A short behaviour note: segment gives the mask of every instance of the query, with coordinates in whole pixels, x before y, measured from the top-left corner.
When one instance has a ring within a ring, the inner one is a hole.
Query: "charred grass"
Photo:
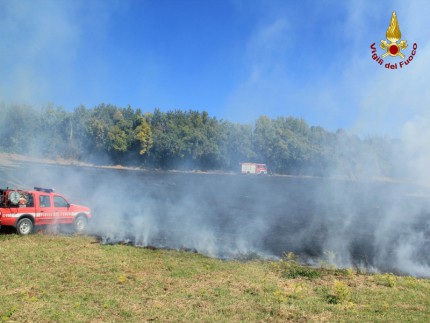
[[[242,262],[213,259],[195,253],[166,250],[152,250],[121,245],[101,245],[92,237],[45,235],[18,236],[13,235],[0,235],[1,274],[0,279],[0,321],[62,322],[75,321],[106,322],[140,322],[151,321],[166,322],[297,321],[420,321],[430,321],[430,280],[409,277],[401,277],[388,274],[366,274],[353,269],[308,268],[298,265],[295,260],[288,257],[279,262],[259,261]]]

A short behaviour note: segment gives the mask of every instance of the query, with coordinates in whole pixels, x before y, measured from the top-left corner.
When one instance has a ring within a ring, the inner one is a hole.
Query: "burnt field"
[[[313,178],[301,178],[281,176],[254,176],[124,170],[37,164],[21,162],[8,162],[0,167],[1,186],[28,188],[35,186],[53,187],[73,203],[86,205],[92,208],[94,216],[89,232],[98,236],[106,243],[115,243],[120,241],[142,246],[193,250],[213,257],[228,258],[281,257],[284,252],[295,252],[303,262],[314,264],[326,263],[345,267],[352,266],[429,277],[430,259],[430,193],[419,186],[377,181],[353,181]]]

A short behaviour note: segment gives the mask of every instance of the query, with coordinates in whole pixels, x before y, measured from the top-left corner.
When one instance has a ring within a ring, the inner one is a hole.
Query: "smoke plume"
[[[101,237],[105,243],[128,242],[135,245],[178,249],[193,250],[213,257],[246,259],[252,257],[275,259],[290,251],[298,254],[303,262],[318,265],[324,262],[343,267],[355,266],[373,271],[386,271],[428,277],[430,262],[427,252],[430,240],[429,211],[430,207],[428,190],[418,185],[359,179],[350,180],[342,179],[303,178],[284,176],[271,176],[231,175],[104,169],[89,167],[53,166],[15,163],[13,167],[4,167],[1,171],[7,183],[27,187],[35,185],[52,186],[73,203],[87,205],[92,208],[94,217],[90,226],[90,233]]]

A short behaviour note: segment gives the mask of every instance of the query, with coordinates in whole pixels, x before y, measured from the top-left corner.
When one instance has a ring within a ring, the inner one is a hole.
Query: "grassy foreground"
[[[91,237],[43,235],[33,235],[25,237],[13,235],[0,235],[0,256],[1,262],[0,287],[0,321],[49,322],[53,321],[132,322],[156,321],[163,322],[298,321],[392,321],[430,321],[430,280],[394,276],[390,274],[367,275],[353,270],[313,269],[299,266],[293,259],[286,259],[280,262],[254,261],[247,262],[223,261],[192,253],[161,250],[151,250],[120,245],[100,245]]]

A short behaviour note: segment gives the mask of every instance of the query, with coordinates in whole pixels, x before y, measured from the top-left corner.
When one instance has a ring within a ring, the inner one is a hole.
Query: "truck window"
[[[40,207],[50,207],[51,205],[50,201],[50,197],[46,195],[40,195],[39,197],[39,201]]]
[[[54,207],[68,207],[69,205],[68,203],[63,197],[59,196],[54,196]]]
[[[34,203],[33,194],[25,191],[12,190],[14,191],[8,191],[7,194],[7,206],[10,207],[33,207]],[[3,195],[3,198],[6,199],[6,195]]]

